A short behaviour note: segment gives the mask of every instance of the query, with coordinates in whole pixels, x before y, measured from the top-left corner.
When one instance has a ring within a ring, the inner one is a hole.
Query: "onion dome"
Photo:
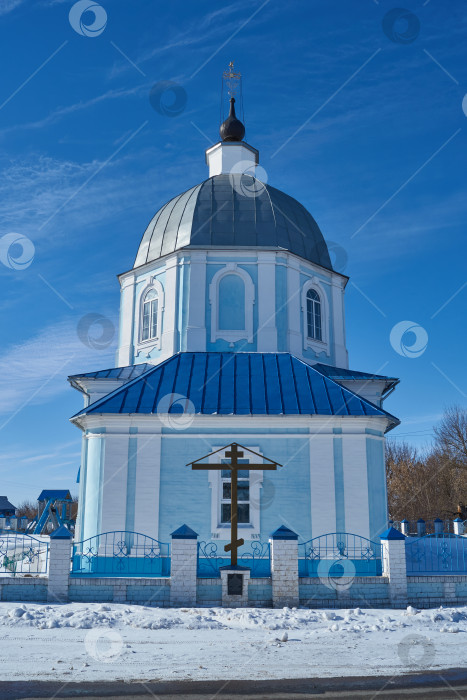
[[[221,125],[219,130],[222,141],[238,142],[242,141],[245,135],[245,128],[243,124],[236,116],[234,103],[236,98],[232,97],[230,99],[230,108],[229,115],[225,121]]]

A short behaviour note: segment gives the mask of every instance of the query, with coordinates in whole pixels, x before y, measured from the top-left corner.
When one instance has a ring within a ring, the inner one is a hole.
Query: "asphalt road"
[[[166,682],[146,681],[126,683],[103,683],[17,682],[0,681],[0,700],[24,700],[84,698],[88,700],[100,700],[104,698],[118,698],[122,700],[139,700],[143,697],[151,697],[160,700],[301,700],[340,700],[344,698],[368,700],[406,700],[411,697],[429,700],[467,700],[467,669],[450,669],[441,671],[394,677],[355,677],[328,679],[297,679],[277,681],[247,681],[241,680],[197,682]]]

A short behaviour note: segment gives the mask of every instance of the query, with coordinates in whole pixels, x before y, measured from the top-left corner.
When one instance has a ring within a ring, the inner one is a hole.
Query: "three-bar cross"
[[[240,445],[235,442],[217,451],[217,453],[225,451],[225,458],[230,459],[230,463],[205,463],[198,461],[190,463],[193,470],[224,470],[229,469],[231,473],[231,539],[230,543],[224,546],[224,550],[231,553],[231,566],[237,566],[238,560],[238,548],[244,544],[244,540],[238,537],[238,498],[237,494],[238,484],[238,470],[276,470],[277,466],[281,465],[247,448],[242,448],[243,451],[239,450]],[[249,452],[265,460],[265,462],[256,464],[248,463],[239,463],[238,460],[244,457],[244,451]],[[212,455],[206,455],[203,459]]]

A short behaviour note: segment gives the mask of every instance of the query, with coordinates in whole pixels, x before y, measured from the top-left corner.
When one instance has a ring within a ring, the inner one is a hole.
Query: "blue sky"
[[[211,2],[103,0],[105,28],[88,37],[84,28],[95,18],[89,11],[73,29],[68,17],[72,2],[60,0],[0,0],[0,253],[0,492],[15,502],[36,497],[42,488],[70,488],[75,493],[81,434],[67,419],[81,407],[81,396],[67,385],[67,374],[114,366],[115,339],[95,348],[77,329],[100,314],[116,324],[120,297],[116,274],[131,268],[141,236],[152,215],[165,201],[207,177],[203,150],[218,139],[221,73],[231,59],[243,73],[246,140],[258,149],[269,183],[295,196],[311,211],[337,256],[337,264],[350,278],[346,296],[347,336],[351,368],[401,377],[401,384],[384,406],[403,421],[393,435],[423,445],[431,441],[431,428],[449,404],[467,405],[467,386],[465,370],[467,271],[465,170],[467,125],[462,103],[467,87],[465,36],[467,21],[464,2],[404,2],[407,11],[394,20],[388,0],[315,0]],[[176,81],[186,93],[186,107],[176,116],[162,115],[149,104],[150,89],[163,81]],[[418,325],[418,357],[406,357],[417,337],[409,330],[401,337],[398,324],[405,320]],[[11,232],[31,240],[22,269],[14,262],[21,251]]]

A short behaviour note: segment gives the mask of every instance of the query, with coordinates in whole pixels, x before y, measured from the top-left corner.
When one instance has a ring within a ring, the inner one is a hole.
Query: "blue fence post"
[[[426,532],[426,524],[424,519],[421,518],[417,520],[417,533],[419,537],[425,536]]]
[[[172,538],[171,553],[170,603],[174,606],[196,606],[197,581],[197,562],[198,546],[197,544],[198,534],[185,524],[170,534]]]
[[[392,606],[398,608],[402,608],[407,606],[407,572],[405,546],[406,542],[406,537],[400,532],[394,528],[390,528],[384,532],[380,536],[382,547],[383,569],[383,575],[389,579],[389,596]]]
[[[442,519],[438,518],[437,517],[434,521],[434,533],[435,535],[439,535],[443,533],[444,524]]]
[[[407,519],[403,519],[401,522],[401,531],[404,536],[408,536],[409,534],[409,522]]]
[[[455,535],[463,535],[464,533],[464,527],[463,522],[458,516],[453,522],[453,531]]]
[[[48,589],[47,598],[48,602],[58,602],[62,603],[68,601],[68,592],[70,571],[71,555],[71,544],[72,536],[69,530],[64,526],[62,526],[51,534],[50,538],[48,570]]]

